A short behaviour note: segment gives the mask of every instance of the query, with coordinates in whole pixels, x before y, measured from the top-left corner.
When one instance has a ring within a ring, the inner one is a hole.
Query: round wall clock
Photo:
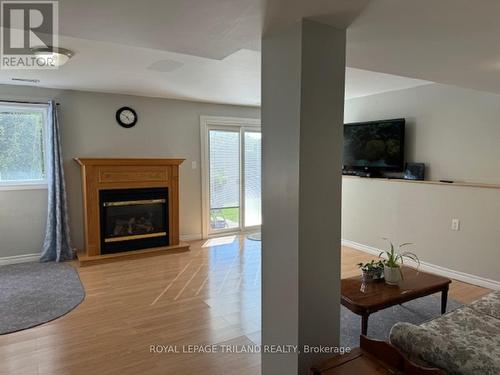
[[[138,119],[137,114],[132,108],[128,107],[123,107],[119,109],[118,109],[116,113],[116,119],[119,125],[120,125],[125,128],[130,128],[134,126],[137,122]]]

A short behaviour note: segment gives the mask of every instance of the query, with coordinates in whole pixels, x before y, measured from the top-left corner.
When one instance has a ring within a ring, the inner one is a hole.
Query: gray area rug
[[[258,233],[254,233],[247,235],[247,238],[250,240],[257,241],[261,241],[261,232],[256,232]]]
[[[0,266],[0,334],[10,333],[32,327],[55,319],[69,312],[82,302],[85,296],[84,289],[80,281],[78,274],[74,268],[66,264],[56,263],[31,263],[25,263]]]
[[[432,296],[423,297],[406,303],[402,305],[397,305],[370,315],[368,323],[368,336],[372,338],[388,341],[391,327],[398,322],[407,322],[415,324],[420,324],[432,319],[440,316],[441,302],[439,293],[439,298]],[[342,305],[341,307],[341,346],[347,347],[355,347],[359,346],[359,337],[361,333],[361,317],[353,313]],[[452,300],[448,300],[447,309],[448,312],[462,306],[459,302]]]

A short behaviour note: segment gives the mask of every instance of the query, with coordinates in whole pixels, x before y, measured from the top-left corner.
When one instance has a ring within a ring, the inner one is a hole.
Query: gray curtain
[[[47,166],[46,170],[48,183],[48,207],[47,224],[45,238],[42,249],[40,261],[44,262],[51,261],[59,262],[65,260],[73,259],[73,251],[71,247],[68,218],[66,194],[62,156],[61,152],[59,128],[57,112],[57,106],[52,100],[49,104],[47,144]]]

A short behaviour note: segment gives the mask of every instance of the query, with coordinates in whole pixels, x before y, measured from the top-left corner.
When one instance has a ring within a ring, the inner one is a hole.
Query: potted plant
[[[385,256],[386,259],[383,260],[384,268],[384,274],[385,282],[390,285],[397,285],[400,280],[404,278],[401,270],[401,266],[404,262],[404,258],[417,262],[418,266],[420,266],[420,261],[416,254],[407,251],[401,252],[401,248],[413,244],[409,243],[404,243],[399,245],[397,251],[392,242],[386,238],[382,238],[390,243],[390,250],[383,251],[379,254],[379,258]]]
[[[367,263],[358,263],[358,267],[361,269],[363,282],[369,282],[381,279],[383,278],[384,265],[382,261],[375,262],[375,260],[371,260],[371,262]]]

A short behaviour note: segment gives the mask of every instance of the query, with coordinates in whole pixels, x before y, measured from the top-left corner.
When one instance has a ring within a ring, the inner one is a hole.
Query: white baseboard
[[[196,233],[198,234],[181,234],[180,236],[180,240],[185,241],[190,241],[201,240],[202,238],[202,234],[200,233]]]
[[[11,264],[27,262],[39,261],[40,257],[40,254],[24,254],[26,255],[21,255],[4,257],[0,257],[0,265],[4,265]]]
[[[447,277],[467,283],[495,290],[500,290],[500,282],[478,276],[473,275],[439,266],[425,262],[420,262],[420,268],[421,270],[437,274],[442,276]],[[342,245],[374,255],[378,256],[380,254],[380,250],[373,247],[357,243],[353,241],[342,239]],[[410,265],[416,266],[416,263],[409,261]]]

